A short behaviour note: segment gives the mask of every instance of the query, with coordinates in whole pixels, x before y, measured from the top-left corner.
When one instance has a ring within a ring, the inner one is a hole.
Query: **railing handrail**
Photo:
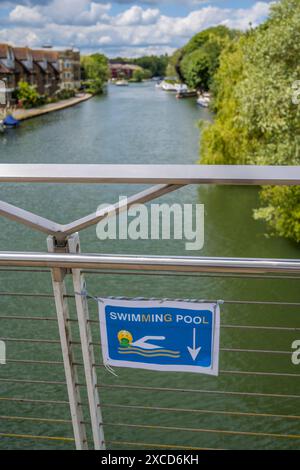
[[[98,254],[82,254],[35,252],[0,252],[0,266],[23,267],[40,267],[74,269],[96,269],[141,270],[163,271],[196,272],[265,274],[273,273],[300,274],[300,260],[241,258],[193,257],[163,256],[124,255]]]
[[[244,165],[118,165],[84,164],[0,164],[0,182],[22,183],[26,182],[37,183],[92,183],[115,184],[119,183],[134,184],[175,184],[184,185],[188,184],[249,185],[300,185],[300,166],[266,166]]]

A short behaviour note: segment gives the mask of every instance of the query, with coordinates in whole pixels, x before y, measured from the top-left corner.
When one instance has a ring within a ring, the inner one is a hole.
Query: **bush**
[[[150,70],[142,69],[143,68],[134,70],[133,75],[131,81],[138,83],[142,82],[144,80],[150,79],[151,77],[151,72]]]
[[[84,83],[84,84],[86,88],[86,92],[91,94],[94,95],[99,95],[103,93],[104,89],[104,84],[101,79],[93,79],[95,80],[90,80]]]
[[[64,100],[69,99],[75,97],[75,90],[71,89],[61,89],[56,95],[59,101],[60,100]]]
[[[104,85],[107,81],[109,77],[109,67],[107,58],[103,55],[98,53],[87,56],[83,56],[81,60],[82,72],[83,79],[86,81],[87,89],[88,92],[95,95],[103,93]]]
[[[18,88],[16,92],[16,97],[18,101],[22,103],[22,106],[26,109],[28,109],[41,106],[41,105],[45,104],[46,100],[45,96],[42,96],[38,94],[35,87],[30,85],[26,82],[25,82],[20,81],[18,85]]]

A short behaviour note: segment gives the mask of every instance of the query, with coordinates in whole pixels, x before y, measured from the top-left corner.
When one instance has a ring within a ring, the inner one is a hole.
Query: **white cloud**
[[[38,7],[50,20],[59,24],[67,24],[92,25],[103,19],[103,18],[111,8],[111,3],[101,4],[88,0],[53,0],[48,6],[42,6]]]
[[[47,20],[39,11],[38,7],[32,7],[34,8],[18,5],[9,13],[9,21],[14,24],[26,24],[35,26],[43,23]]]
[[[171,52],[176,48],[181,46],[194,34],[208,27],[224,23],[230,27],[246,30],[250,22],[255,26],[261,22],[268,14],[270,3],[265,1],[258,1],[250,8],[240,8],[236,9],[222,8],[215,2],[208,6],[199,7],[185,16],[179,17],[173,17],[162,14],[158,8],[143,7],[135,5],[127,8],[121,13],[113,14],[111,3],[100,3],[96,0],[51,0],[48,4],[32,6],[16,5],[9,14],[9,28],[0,28],[0,41],[8,41],[18,44],[27,44],[31,46],[37,46],[47,42],[58,46],[74,44],[86,51],[100,50],[110,55],[121,54],[128,56],[134,56],[143,53],[160,53]]]
[[[145,10],[139,6],[134,5],[130,8],[116,17],[115,24],[119,26],[140,25],[146,25],[155,23],[159,19],[160,15],[160,9],[151,9],[149,8]]]
[[[245,16],[245,10],[241,9],[236,10],[233,15],[225,19],[223,22],[225,24],[229,27],[244,30],[248,28],[250,22],[255,27],[259,25],[266,16],[268,15],[270,7],[270,3],[262,2],[258,1],[252,8],[247,10],[247,14]]]

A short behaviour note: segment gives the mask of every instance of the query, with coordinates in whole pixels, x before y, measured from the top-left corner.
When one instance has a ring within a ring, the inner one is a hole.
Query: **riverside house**
[[[12,47],[6,44],[0,44],[0,79],[5,85],[5,100],[6,105],[10,105],[12,101],[12,95],[16,87],[15,59],[14,53]]]
[[[59,59],[60,81],[60,85],[61,89],[72,90],[81,88],[81,74],[80,55],[80,51],[73,48],[58,51]]]
[[[37,79],[35,84],[37,88],[38,93],[42,95],[53,96],[60,88],[60,80],[59,61],[58,63],[59,56],[57,52],[50,50],[40,49],[42,50],[32,50],[33,61],[37,67],[36,73],[37,75]]]
[[[32,51],[27,47],[14,47],[13,50],[15,58],[15,66],[16,82],[24,81],[32,85],[35,85],[36,79],[36,73],[34,69],[34,64],[33,60]]]
[[[70,89],[75,90],[80,88],[81,84],[80,51],[72,48],[57,50],[47,47],[40,49],[31,49],[28,47],[13,47],[8,44],[0,44],[0,79],[5,85],[7,106],[11,104],[13,93],[17,88],[19,82],[23,81],[35,87],[40,95],[53,96],[60,90],[65,89]]]
[[[59,52],[52,50],[48,50],[44,51],[47,60],[48,66],[48,95],[53,96],[58,90],[62,88],[60,69],[59,62]]]
[[[133,76],[134,71],[139,70],[142,68],[138,66],[133,64],[127,64],[110,62],[110,65],[109,63],[111,78],[113,79],[117,79],[122,78],[131,79]]]

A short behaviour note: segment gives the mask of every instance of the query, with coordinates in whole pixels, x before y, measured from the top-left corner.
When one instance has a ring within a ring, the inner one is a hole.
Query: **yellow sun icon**
[[[121,330],[123,331],[119,331],[118,335],[118,339],[121,346],[124,347],[129,347],[131,344],[133,340],[133,337],[131,333],[125,330]]]

